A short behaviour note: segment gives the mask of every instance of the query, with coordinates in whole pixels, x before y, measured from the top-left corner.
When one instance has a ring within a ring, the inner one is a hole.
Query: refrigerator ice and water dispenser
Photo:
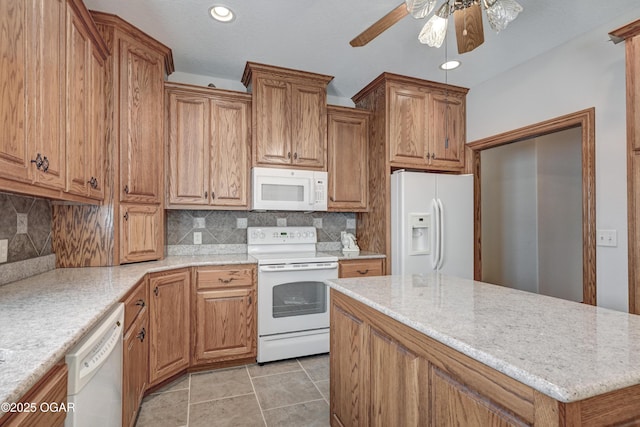
[[[409,213],[409,225],[411,233],[411,247],[408,255],[421,255],[430,254],[431,243],[430,240],[431,214],[427,213]]]

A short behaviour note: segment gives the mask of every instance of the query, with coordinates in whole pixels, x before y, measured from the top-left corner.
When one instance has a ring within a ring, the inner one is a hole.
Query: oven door
[[[338,278],[338,262],[326,262],[314,264],[312,263],[302,264],[270,265],[260,266],[258,276],[258,335],[262,336],[326,328],[329,328],[329,290],[324,280]]]

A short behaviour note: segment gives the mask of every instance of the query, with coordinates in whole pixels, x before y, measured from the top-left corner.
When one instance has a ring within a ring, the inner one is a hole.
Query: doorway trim
[[[484,150],[541,136],[568,129],[580,127],[582,131],[582,193],[583,277],[583,302],[587,304],[596,305],[597,301],[596,284],[596,241],[595,178],[595,107],[587,109],[541,122],[503,133],[474,141],[466,145],[466,156],[465,172],[474,174],[474,280],[482,280],[481,231],[481,170],[480,153]]]

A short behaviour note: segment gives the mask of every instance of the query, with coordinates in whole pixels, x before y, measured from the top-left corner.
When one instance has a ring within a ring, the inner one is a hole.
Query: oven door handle
[[[301,271],[318,270],[330,270],[338,268],[338,262],[332,262],[328,263],[305,265],[297,267],[296,268],[295,264],[289,265],[282,267],[272,265],[260,266],[259,269],[260,272],[267,272],[271,273],[280,272]]]

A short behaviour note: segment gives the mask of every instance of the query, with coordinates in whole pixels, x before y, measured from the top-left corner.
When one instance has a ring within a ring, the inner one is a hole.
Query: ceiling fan
[[[455,23],[457,45],[459,54],[470,52],[485,42],[482,17],[482,9],[487,15],[488,21],[492,29],[498,32],[505,29],[510,22],[514,20],[524,8],[514,0],[445,0],[443,4],[437,9],[423,27],[418,37],[419,41],[432,47],[440,47],[446,35],[448,20],[449,16],[453,15]],[[414,18],[421,19],[429,15],[434,9],[438,0],[406,0],[349,42],[354,47],[360,47],[365,45],[410,13]]]

